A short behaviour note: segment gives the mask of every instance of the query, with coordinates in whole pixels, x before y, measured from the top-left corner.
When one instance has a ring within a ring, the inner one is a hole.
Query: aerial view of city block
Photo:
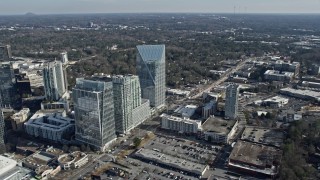
[[[266,1],[240,0],[221,1],[217,0],[72,0],[65,1],[59,0],[2,0],[0,8],[0,180],[168,180],[258,180],[262,179],[295,180],[320,180],[320,0],[270,0]]]

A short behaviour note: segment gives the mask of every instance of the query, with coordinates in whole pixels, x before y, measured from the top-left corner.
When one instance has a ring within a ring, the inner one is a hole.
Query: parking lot
[[[165,154],[172,155],[172,156],[191,161],[196,163],[203,164],[207,164],[214,161],[215,158],[221,148],[220,146],[217,146],[197,143],[192,141],[177,139],[166,137],[157,136],[155,139],[144,146],[146,148],[158,151]]]

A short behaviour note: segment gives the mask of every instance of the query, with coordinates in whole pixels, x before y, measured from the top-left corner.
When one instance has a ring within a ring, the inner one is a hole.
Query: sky
[[[0,15],[6,15],[23,14],[30,12],[37,14],[63,14],[86,13],[141,13],[182,12],[211,13],[234,13],[234,9],[236,13],[320,13],[320,0],[0,0]]]

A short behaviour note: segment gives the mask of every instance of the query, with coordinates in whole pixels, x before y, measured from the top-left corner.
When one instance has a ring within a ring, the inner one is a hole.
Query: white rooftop
[[[0,156],[0,175],[2,175],[9,171],[15,167],[17,163],[16,161],[1,155]]]

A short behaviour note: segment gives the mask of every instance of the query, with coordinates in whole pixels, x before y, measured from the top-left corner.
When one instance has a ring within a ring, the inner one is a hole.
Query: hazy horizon
[[[29,12],[40,15],[61,14],[87,14],[132,13],[230,13],[269,14],[320,14],[320,0],[271,0],[266,1],[248,0],[227,0],[229,1],[221,0],[188,0],[30,0],[26,1],[22,0],[2,0],[0,8],[0,15],[22,15]]]

